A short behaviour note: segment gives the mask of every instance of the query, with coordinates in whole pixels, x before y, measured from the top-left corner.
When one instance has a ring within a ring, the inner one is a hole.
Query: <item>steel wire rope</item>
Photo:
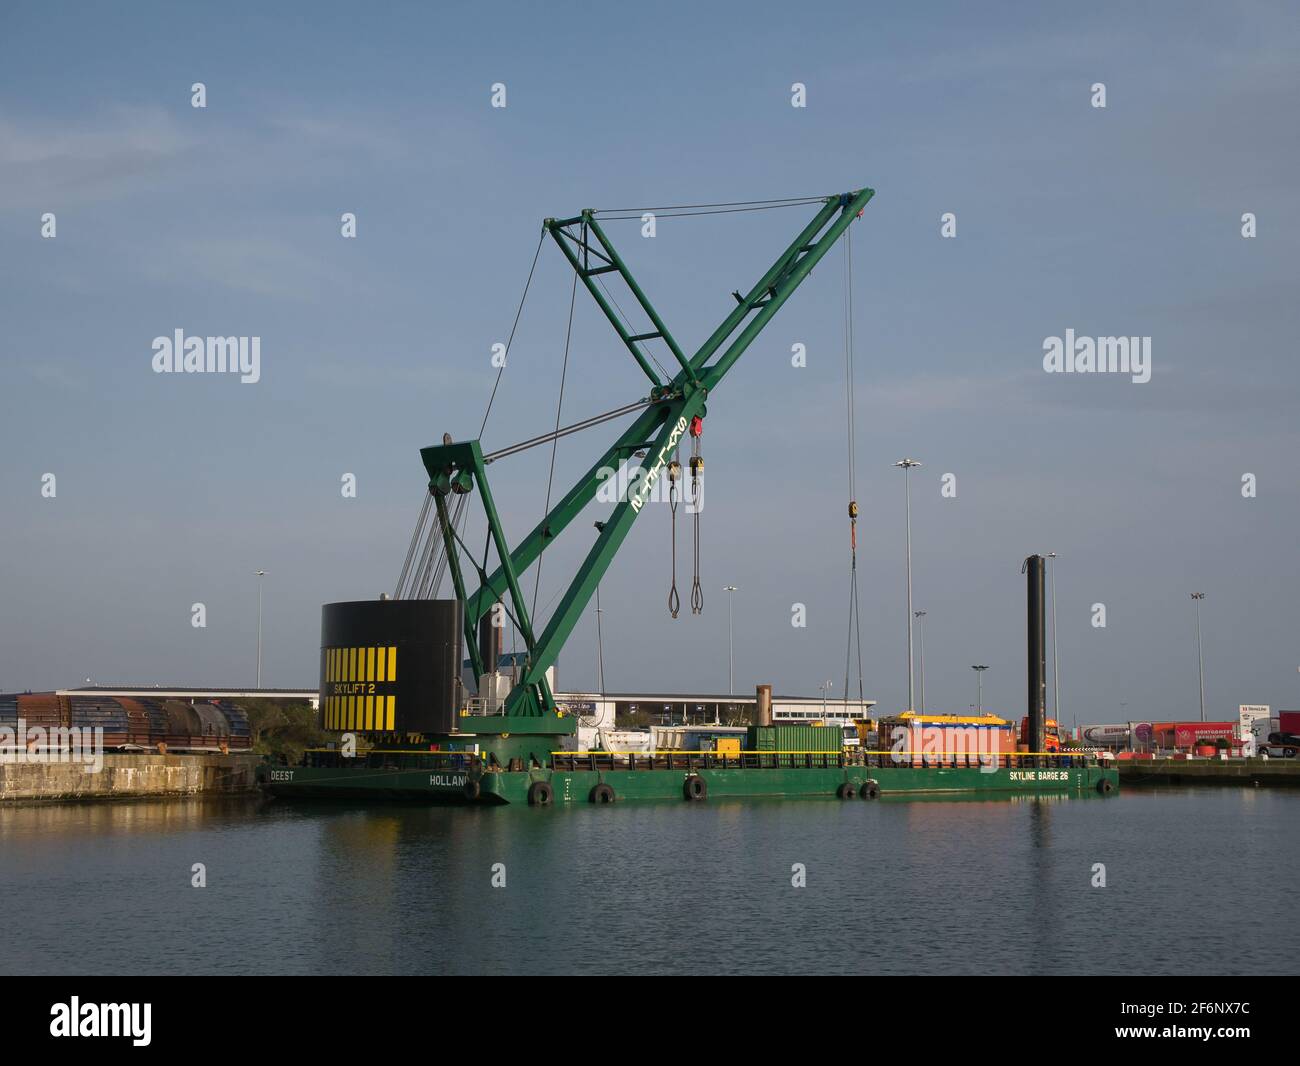
[[[844,289],[844,313],[846,396],[847,476],[848,481],[851,555],[849,616],[846,637],[846,671],[843,697],[846,707],[848,702],[853,648],[856,636],[859,700],[864,700],[861,640],[860,607],[856,549],[857,506],[856,501],[856,467],[855,463],[856,439],[854,383],[855,375],[855,357],[852,251],[851,229],[845,232]]]
[[[576,288],[578,277],[575,271],[571,292],[571,299],[566,328],[566,333],[555,420],[555,428],[552,443],[545,503],[542,520],[544,524],[549,514],[559,437],[559,432],[570,351],[574,313],[576,302]],[[535,573],[535,581],[532,608],[533,621],[536,622],[536,609],[543,559],[549,537],[549,527],[544,527],[541,532],[542,544],[538,554]]]

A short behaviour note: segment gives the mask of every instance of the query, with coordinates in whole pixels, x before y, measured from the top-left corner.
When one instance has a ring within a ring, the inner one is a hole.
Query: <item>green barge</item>
[[[1118,773],[1082,756],[1044,756],[1051,765],[1030,765],[1032,758],[994,760],[998,764],[925,766],[889,765],[889,755],[816,752],[663,752],[655,754],[552,753],[544,765],[501,767],[473,752],[398,750],[374,750],[351,759],[332,749],[307,752],[301,766],[262,766],[258,778],[270,794],[284,798],[401,800],[433,803],[548,806],[560,803],[607,803],[650,800],[698,802],[719,798],[814,797],[849,799],[932,794],[1018,793],[1111,794],[1118,789]]]
[[[617,720],[592,720],[557,703],[554,691],[556,661],[655,488],[667,484],[672,516],[685,477],[680,454],[686,447],[692,493],[703,469],[702,437],[709,406],[723,380],[780,308],[858,218],[875,193],[868,187],[816,199],[817,212],[746,294],[736,289],[723,321],[692,355],[678,344],[606,234],[595,210],[544,221],[543,228],[583,283],[649,381],[648,392],[621,407],[485,454],[480,439],[455,440],[449,433],[420,453],[427,481],[417,524],[392,597],[324,605],[320,649],[320,726],[340,738],[337,747],[307,752],[299,766],[261,766],[258,779],[273,796],[548,806],[558,803],[822,796],[846,799],[915,795],[1032,793],[1105,794],[1118,788],[1118,775],[1085,756],[1046,751],[1043,556],[1028,557],[1027,733],[1018,744],[1005,723],[963,718],[929,723],[909,709],[878,743],[898,750],[865,751],[866,736],[847,746],[840,734],[811,733],[802,745],[774,727],[770,685],[759,685],[749,744],[711,751],[669,750],[690,745],[658,744],[654,753],[577,750],[612,746],[605,733]],[[510,545],[486,472],[497,461],[624,416],[631,419],[571,488],[548,503],[548,513],[518,544]],[[581,563],[542,624],[523,591],[522,577],[593,502],[605,504]],[[653,327],[631,334],[605,286],[620,281]],[[654,340],[667,346],[679,369],[661,377],[641,346]],[[487,529],[481,552],[465,540],[473,499]],[[509,624],[522,648],[508,665],[502,659],[502,632]],[[697,528],[692,614],[701,613]],[[850,544],[855,544],[858,505],[849,502]],[[650,670],[656,650],[644,648],[637,669]],[[443,576],[450,577],[454,595],[438,599]],[[674,618],[680,606],[674,576],[669,602]],[[627,481],[611,501],[602,494]]]

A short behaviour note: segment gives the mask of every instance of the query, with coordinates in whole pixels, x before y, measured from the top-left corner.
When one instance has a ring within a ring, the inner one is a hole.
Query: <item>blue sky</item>
[[[986,662],[985,705],[1018,713],[1024,702],[1022,557],[1057,550],[1062,708],[1082,722],[1197,714],[1192,589],[1204,590],[1207,705],[1217,719],[1244,703],[1300,703],[1295,533],[1298,524],[1296,178],[1297,16],[1294,5],[896,5],[729,5],[365,5],[7,5],[0,17],[0,500],[0,689],[101,681],[229,683],[252,680],[257,568],[267,569],[264,680],[281,686],[314,682],[321,602],[372,596],[394,585],[422,493],[421,445],[476,432],[492,383],[491,344],[505,339],[543,218],[593,207],[810,196],[870,185],[878,194],[854,230],[861,595],[867,694],[898,710],[906,697],[901,474],[890,465],[905,454],[926,462],[913,479],[915,605],[926,610],[927,709],[962,710],[975,698],[970,663]],[[610,689],[726,690],[726,583],[736,584],[736,687],[807,693],[844,674],[847,554],[841,258],[837,250],[792,299],[710,400],[703,537],[704,617],[667,618],[668,513],[645,511],[601,589]],[[682,343],[697,345],[812,213],[798,209],[661,222],[649,241],[629,221],[609,224],[628,261]],[[554,420],[571,275],[547,246],[484,442],[489,449],[543,432]],[[564,420],[637,399],[645,382],[591,302],[579,294]],[[180,327],[189,334],[261,336],[262,381],[152,373],[152,339]],[[1065,332],[1152,337],[1153,380],[1044,374],[1043,339]],[[493,489],[515,538],[541,518],[548,457],[544,449],[492,467]],[[589,615],[559,660],[562,688],[595,683],[595,634]],[[575,529],[546,556],[540,603],[551,601],[587,546]],[[556,484],[577,476],[614,432],[601,428],[560,442]],[[341,213],[357,214],[358,239],[339,237]],[[957,213],[958,237],[939,238],[942,213]],[[808,604],[808,628],[789,626],[793,602]],[[940,498],[939,476],[957,475],[957,499]],[[791,83],[807,84],[808,107],[790,107]],[[208,107],[189,106],[193,82],[206,83]],[[1090,107],[1092,83],[1107,84],[1107,108]],[[508,107],[490,107],[492,83],[506,83]],[[1258,497],[1241,498],[1242,473],[1258,476]],[[809,366],[789,366],[794,342],[808,346]],[[1239,235],[1245,211],[1259,218],[1255,240]],[[207,628],[190,626],[192,603],[207,605]],[[43,213],[57,215],[57,238],[41,239]],[[340,496],[343,473],[357,475],[357,499]],[[58,476],[55,500],[39,494],[45,472]],[[1107,628],[1089,623],[1096,602],[1107,604]]]

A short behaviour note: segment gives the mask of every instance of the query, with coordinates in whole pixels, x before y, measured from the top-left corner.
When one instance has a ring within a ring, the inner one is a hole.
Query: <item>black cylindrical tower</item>
[[[501,647],[503,626],[493,624],[499,613],[494,607],[479,621],[478,634],[479,651],[485,673],[493,673],[497,671]]]
[[[1026,559],[1022,569],[1027,576],[1027,713],[1029,728],[1027,738],[1028,749],[1032,754],[1043,751],[1045,740],[1046,652],[1045,590],[1045,559],[1036,553]],[[1040,757],[1036,754],[1031,756],[1032,766],[1041,765]]]
[[[375,600],[326,604],[322,609],[321,672],[322,725],[329,730],[386,733],[445,733],[454,731],[458,723],[462,637],[462,608],[459,600]]]

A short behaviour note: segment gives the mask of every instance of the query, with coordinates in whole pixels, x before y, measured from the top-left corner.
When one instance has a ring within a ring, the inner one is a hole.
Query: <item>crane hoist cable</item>
[[[660,206],[656,207],[625,207],[614,209],[593,209],[593,214],[602,216],[602,220],[640,219],[643,213],[652,213],[659,217],[693,217],[697,215],[706,215],[768,210],[824,202],[822,197],[770,200]]]
[[[670,525],[671,557],[671,581],[668,602],[671,617],[675,619],[679,616],[680,600],[676,584],[676,523],[678,503],[678,482],[681,476],[681,467],[678,457],[680,448],[668,464]]]
[[[427,516],[433,500],[433,494],[426,489],[424,494],[420,513],[395,589],[394,598],[400,598],[403,589],[407,582],[417,549],[421,534],[427,524]]]
[[[431,539],[436,533],[436,518],[431,525],[430,518],[432,511],[433,494],[426,487],[419,516],[408,548],[407,559],[400,574],[394,593],[394,598],[401,599],[410,598],[422,579],[429,555],[433,550]]]
[[[543,511],[543,522],[550,511],[550,508],[563,402],[571,342],[578,276],[575,271],[573,279],[559,387],[550,461],[545,503]],[[543,558],[548,541],[544,540],[536,562],[534,591],[531,609],[531,614],[535,617]]]
[[[431,510],[429,526],[423,547],[418,554],[418,562],[411,574],[409,583],[400,598],[424,598],[423,590],[428,583],[432,571],[443,550],[440,532],[440,521],[436,512]]]
[[[703,595],[700,580],[700,504],[699,481],[704,465],[700,449],[703,422],[701,417],[697,415],[692,418],[689,430],[692,442],[692,453],[690,460],[694,547],[694,569],[691,596],[692,614],[701,614],[703,609]]]
[[[444,576],[446,565],[445,550],[436,519],[428,523],[431,494],[426,490],[420,514],[395,592],[395,598],[427,598],[430,594],[436,595]],[[479,433],[480,439],[486,426],[530,289],[547,231],[544,227],[539,236],[526,281],[512,324],[503,355],[485,410]],[[457,501],[456,512],[451,523],[454,530],[465,512],[463,499]],[[415,546],[424,536],[426,546],[417,553]],[[450,440],[444,434],[444,444]],[[411,563],[419,559],[412,570]]]
[[[435,513],[433,527],[437,539],[428,554],[417,584],[413,588],[410,598],[423,599],[436,598],[446,571],[448,559],[441,540],[441,521]],[[453,531],[459,527],[463,533],[466,512],[463,498],[457,500],[456,508],[447,522]]]
[[[447,555],[440,544],[436,554],[436,563],[432,570],[427,586],[420,595],[421,599],[437,598],[447,572],[449,560]],[[468,520],[467,496],[458,496],[450,520],[453,529],[459,529],[462,539]]]
[[[857,562],[856,558],[858,506],[856,500],[856,476],[855,463],[856,439],[854,385],[854,321],[852,255],[852,229],[844,234],[845,259],[844,274],[844,309],[847,441],[848,515],[850,522],[850,570],[844,701],[848,702],[852,654],[856,637],[859,700],[864,700]]]
[[[528,275],[506,344],[501,363],[487,405],[479,433],[480,440],[484,430],[507,363],[510,349],[526,302],[547,230],[543,227],[532,261]]]

